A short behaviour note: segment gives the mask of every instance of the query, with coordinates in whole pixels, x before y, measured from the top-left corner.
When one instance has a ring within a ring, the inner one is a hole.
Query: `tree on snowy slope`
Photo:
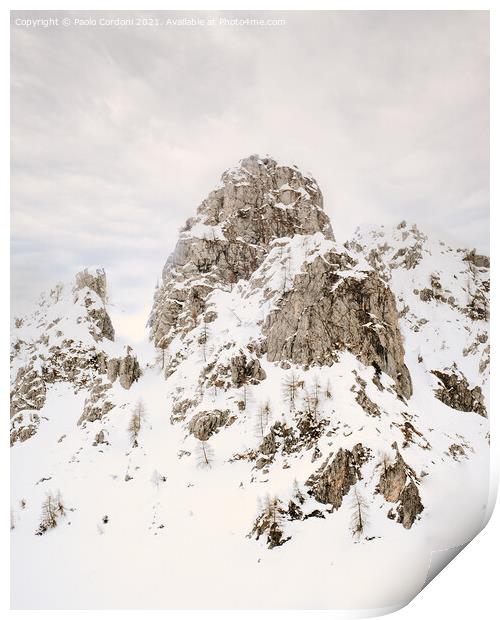
[[[256,433],[259,438],[263,438],[267,427],[271,418],[271,407],[269,401],[266,401],[264,404],[260,405],[257,411],[256,429]]]
[[[293,370],[284,378],[282,385],[283,396],[287,402],[289,407],[290,412],[294,411],[297,398],[298,398],[299,391],[303,385],[303,381],[300,381],[297,374]]]
[[[140,399],[135,406],[129,423],[128,430],[131,442],[133,447],[138,447],[138,439],[141,428],[145,418],[146,413],[144,405]]]
[[[356,485],[354,488],[353,497],[351,505],[352,512],[351,521],[351,530],[354,537],[359,538],[363,533],[368,523],[367,519],[368,509],[368,504],[361,494]]]
[[[213,450],[207,441],[199,441],[197,448],[197,462],[199,467],[204,468],[210,468],[213,461],[214,455]]]
[[[41,535],[45,533],[49,529],[55,528],[59,517],[64,516],[65,512],[64,504],[60,493],[59,491],[55,497],[49,491],[42,505],[42,515],[40,524],[36,534]]]

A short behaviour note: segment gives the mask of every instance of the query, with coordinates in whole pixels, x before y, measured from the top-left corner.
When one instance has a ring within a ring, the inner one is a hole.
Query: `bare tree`
[[[159,491],[160,484],[164,482],[166,482],[166,477],[162,475],[155,469],[151,477],[151,483],[155,486],[157,491]]]
[[[48,530],[56,527],[58,518],[65,514],[65,509],[60,491],[54,496],[50,491],[47,495],[42,505],[42,514],[39,527],[36,533],[40,536]]]
[[[211,463],[212,465],[214,455],[213,450],[207,441],[199,441],[197,448],[197,458],[198,466],[204,468],[211,468]]]
[[[256,430],[258,437],[263,438],[267,427],[271,418],[271,407],[269,401],[267,401],[258,407],[257,413]]]
[[[355,485],[351,506],[352,510],[351,523],[351,529],[353,536],[359,538],[363,533],[368,523],[367,519],[368,509],[368,504]]]
[[[290,411],[294,411],[300,388],[300,382],[297,375],[294,371],[291,371],[285,378],[282,383],[282,387],[283,395],[289,406]]]
[[[316,422],[318,418],[321,402],[321,393],[317,387],[313,386],[313,391],[309,392],[306,388],[304,391],[303,403],[304,411],[307,417]]]
[[[328,379],[324,390],[324,394],[325,398],[330,399],[333,397],[333,392],[331,383],[330,379]]]
[[[209,330],[206,322],[204,321],[201,328],[201,333],[198,339],[198,343],[201,345],[202,351],[203,361],[206,362],[207,360],[207,345],[209,337]]]
[[[138,439],[140,431],[146,415],[145,407],[142,400],[140,399],[135,406],[129,423],[128,430],[131,442],[133,447],[138,447]]]

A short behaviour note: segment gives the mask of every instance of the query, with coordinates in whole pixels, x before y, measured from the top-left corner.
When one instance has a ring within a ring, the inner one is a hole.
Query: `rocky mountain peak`
[[[260,352],[273,362],[301,364],[305,367],[335,363],[338,351],[349,350],[365,363],[385,372],[395,381],[402,396],[409,397],[412,391],[411,378],[404,362],[404,347],[399,329],[395,301],[391,291],[364,259],[357,258],[334,240],[329,220],[323,209],[321,192],[313,178],[303,174],[294,166],[283,166],[273,159],[251,156],[222,175],[222,185],[211,193],[182,231],[177,246],[165,265],[162,284],[156,291],[149,323],[155,345],[170,352],[169,373],[186,354],[186,336],[195,334],[202,324],[213,323],[221,311],[221,304],[234,302],[213,299],[216,291],[236,294],[240,299],[238,305],[248,305],[251,298],[256,307],[255,314],[249,321],[257,330],[255,338]],[[248,347],[249,335],[243,332],[238,347]]]
[[[327,238],[334,239],[329,220],[323,210],[323,198],[317,183],[311,176],[301,173],[295,165],[282,165],[272,158],[253,155],[240,161],[239,165],[229,169],[222,174],[220,186],[213,190],[201,204],[195,217],[188,220],[185,227],[186,237],[195,236],[200,232],[217,237],[220,233],[228,239],[240,239],[247,242],[266,246],[275,238],[290,237],[296,234],[313,234],[321,231]],[[207,230],[195,225],[217,227],[217,230]]]

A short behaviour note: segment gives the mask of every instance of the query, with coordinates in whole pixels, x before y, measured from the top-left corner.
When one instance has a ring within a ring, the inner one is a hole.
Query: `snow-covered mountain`
[[[402,223],[393,230],[359,231],[345,246],[336,242],[318,185],[312,177],[269,157],[251,156],[227,172],[183,228],[157,288],[149,320],[150,356],[140,360],[116,342],[106,303],[104,272],[78,274],[74,285],[53,290],[32,316],[16,320],[12,348],[12,491],[14,602],[19,606],[218,607],[391,607],[414,595],[426,580],[431,551],[461,545],[476,533],[484,518],[488,487],[488,259],[472,251],[455,250]],[[68,584],[68,564],[73,581],[87,580],[85,594]],[[23,589],[21,574],[39,580],[30,592]],[[136,570],[143,574],[140,592],[134,587]]]

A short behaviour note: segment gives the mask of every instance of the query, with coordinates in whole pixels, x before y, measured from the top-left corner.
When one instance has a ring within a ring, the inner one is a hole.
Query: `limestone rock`
[[[310,488],[309,493],[319,502],[325,504],[331,504],[333,509],[338,509],[341,505],[344,497],[358,480],[362,479],[361,468],[364,463],[370,458],[370,450],[359,443],[350,450],[340,448],[334,457],[332,453],[316,472],[310,477],[306,483]]]
[[[435,390],[436,397],[444,403],[455,410],[467,412],[474,412],[484,417],[487,416],[484,404],[484,399],[481,388],[478,386],[471,388],[466,378],[455,369],[447,372],[435,370],[431,372],[439,379],[441,387]]]
[[[269,315],[265,327],[268,356],[269,361],[289,360],[302,365],[326,365],[335,361],[335,351],[348,349],[367,365],[375,365],[392,377],[404,396],[411,397],[412,385],[409,372],[404,362],[404,348],[398,324],[398,315],[393,294],[375,272],[358,273],[343,278],[342,272],[355,266],[355,262],[347,256],[339,255],[333,252],[305,266],[304,272],[295,278],[292,290],[284,295],[279,309]]]
[[[201,441],[206,441],[223,426],[227,426],[234,422],[235,418],[230,416],[229,410],[215,410],[211,411],[203,411],[196,414],[189,422],[188,429],[195,437]]]
[[[149,322],[151,337],[159,348],[168,346],[175,330],[189,330],[203,311],[206,297],[216,287],[230,287],[240,279],[248,279],[260,265],[274,239],[321,232],[328,238],[333,238],[328,216],[324,212],[321,192],[313,178],[302,174],[295,167],[281,166],[274,159],[252,156],[241,161],[240,166],[223,174],[221,187],[211,193],[201,204],[195,217],[188,220],[175,249],[164,267],[161,286],[157,289]]]
[[[230,364],[231,378],[233,383],[236,387],[240,387],[247,383],[257,383],[265,379],[266,375],[258,359],[248,359],[244,353],[240,351],[240,354],[232,358]]]
[[[101,378],[97,378],[93,385],[90,393],[88,397],[85,401],[83,411],[77,423],[79,425],[89,422],[93,422],[97,420],[101,420],[109,411],[115,407],[114,403],[107,398],[107,393],[112,387],[110,383],[104,383]]]
[[[397,506],[389,511],[388,517],[402,524],[405,529],[410,529],[424,508],[419,493],[417,483],[417,477],[413,469],[406,464],[399,451],[396,443],[392,446],[396,453],[396,459],[391,465],[385,462],[382,464],[383,468],[377,488],[377,491],[382,494],[387,501],[393,503],[397,503]]]

